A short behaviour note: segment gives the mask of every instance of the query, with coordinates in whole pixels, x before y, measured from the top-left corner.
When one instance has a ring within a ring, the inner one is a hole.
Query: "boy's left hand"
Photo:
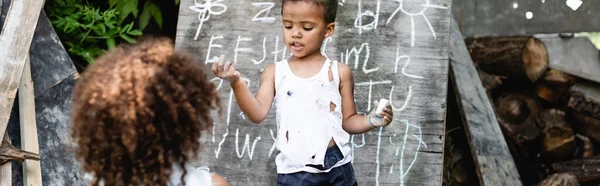
[[[376,113],[377,107],[379,103],[378,101],[374,101],[374,109],[369,113],[368,118],[368,122],[371,122],[372,125],[376,127],[383,127],[389,125],[393,119],[393,111],[391,106],[390,103],[387,103],[384,108],[383,108],[381,113]]]

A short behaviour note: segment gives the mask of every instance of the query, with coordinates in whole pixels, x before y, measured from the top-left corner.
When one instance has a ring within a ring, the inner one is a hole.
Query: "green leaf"
[[[101,32],[102,33],[97,35],[104,35],[106,33],[106,29],[105,25],[100,23],[101,24],[97,24],[97,27]]]
[[[110,7],[113,8],[118,2],[119,4],[119,0],[109,0]],[[131,1],[129,0],[123,0],[126,1]],[[134,0],[137,1],[139,0]]]
[[[162,28],[162,22],[163,24],[162,14],[160,8],[155,4],[150,1],[147,1],[144,6],[142,14],[140,15],[139,22],[139,26],[143,31],[148,24],[151,16],[152,17],[153,17],[161,30]]]
[[[121,38],[130,43],[135,43],[136,42],[135,39],[132,38],[126,35],[120,35]]]
[[[130,35],[135,36],[139,36],[143,35],[142,31],[135,29],[137,30],[133,30],[127,33]]]
[[[180,1],[181,0],[175,0],[175,4],[178,5],[179,5]]]
[[[106,42],[107,45],[109,49],[113,49],[115,46],[116,45],[115,42],[114,38],[108,38]]]
[[[119,17],[119,21],[121,21],[121,22],[125,20],[125,18],[131,14],[133,14],[134,18],[137,18],[138,12],[138,0],[122,0],[124,1],[120,1],[116,8],[119,13],[118,15]]]

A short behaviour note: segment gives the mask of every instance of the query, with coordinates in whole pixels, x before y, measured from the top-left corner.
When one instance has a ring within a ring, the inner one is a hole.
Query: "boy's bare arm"
[[[261,123],[266,117],[269,111],[273,101],[275,91],[274,84],[275,65],[271,64],[266,67],[261,76],[261,82],[256,98],[252,93],[245,82],[241,78],[240,73],[235,68],[231,62],[223,62],[223,55],[218,61],[213,63],[212,68],[213,73],[218,77],[229,81],[234,92],[238,105],[252,123]]]
[[[352,72],[350,68],[346,64],[339,63],[340,85],[340,92],[342,100],[343,129],[350,134],[361,134],[369,131],[374,128],[371,125],[378,127],[384,126],[388,125],[393,117],[393,112],[389,104],[384,108],[382,113],[380,113],[383,117],[383,119],[375,119],[374,120],[375,116],[371,116],[375,113],[376,103],[372,112],[368,115],[357,114],[356,107],[354,100],[354,82]]]
[[[274,87],[274,78],[275,64],[269,64],[262,73],[261,78],[259,89],[256,95],[257,96],[253,96],[247,85],[244,81],[238,81],[231,83],[237,103],[241,109],[249,119],[251,121],[254,123],[261,123],[267,116],[272,104],[274,97],[275,88]]]

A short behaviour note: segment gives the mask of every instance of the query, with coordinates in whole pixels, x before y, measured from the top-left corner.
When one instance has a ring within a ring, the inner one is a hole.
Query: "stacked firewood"
[[[466,42],[471,56],[476,66],[481,80],[492,105],[501,128],[519,170],[521,178],[525,185],[574,185],[594,183],[600,182],[600,159],[598,145],[600,141],[600,83],[579,78],[575,75],[549,68],[548,52],[544,43],[534,37],[522,36],[520,37],[495,37],[468,39]]]

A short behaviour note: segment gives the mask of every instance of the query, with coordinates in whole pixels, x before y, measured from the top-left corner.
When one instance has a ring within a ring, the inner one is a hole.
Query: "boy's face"
[[[290,1],[285,3],[282,13],[284,30],[283,29],[284,41],[288,50],[290,50],[295,57],[301,58],[313,55],[320,55],[320,48],[324,39],[332,35],[336,24],[332,23],[326,24],[324,20],[324,9],[314,4],[302,1]]]

